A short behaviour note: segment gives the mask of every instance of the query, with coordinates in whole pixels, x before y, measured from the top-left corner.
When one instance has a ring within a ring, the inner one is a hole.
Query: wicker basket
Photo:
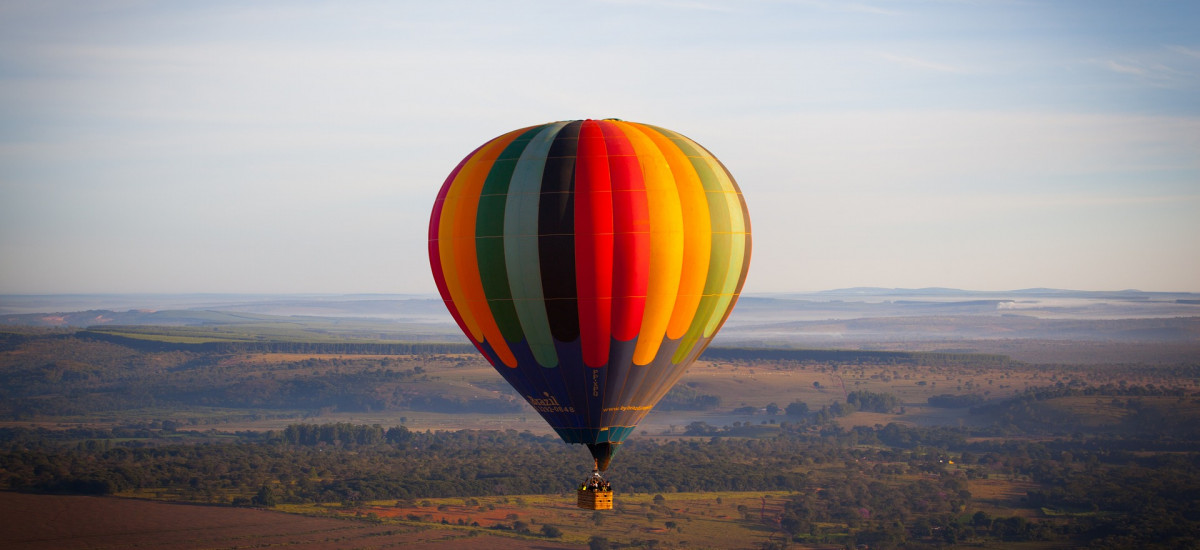
[[[579,489],[578,492],[577,504],[580,509],[598,510],[609,510],[613,509],[613,492],[610,490]]]

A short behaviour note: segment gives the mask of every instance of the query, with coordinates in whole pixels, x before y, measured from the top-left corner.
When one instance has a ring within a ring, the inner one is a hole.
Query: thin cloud
[[[1168,49],[1172,50],[1183,55],[1195,58],[1200,59],[1200,50],[1195,49],[1184,46],[1177,46],[1168,46]]]
[[[1094,61],[1111,72],[1136,78],[1145,84],[1159,88],[1188,89],[1200,87],[1200,65],[1196,64],[1200,57],[1200,50],[1178,45],[1172,45],[1134,55],[1126,55]]]
[[[814,7],[829,11],[833,11],[850,12],[889,16],[903,15],[903,12],[892,9],[884,8],[873,4],[855,3],[832,2],[817,0],[797,0],[790,3],[797,5],[802,5]]]
[[[1145,76],[1149,73],[1146,69],[1132,64],[1112,60],[1108,60],[1106,64],[1108,68],[1114,72],[1139,76]]]
[[[904,56],[885,52],[880,54],[881,57],[894,63],[907,67],[931,71],[947,73],[964,74],[968,71],[959,67],[947,64],[909,56]]]
[[[1200,86],[1200,74],[1179,69],[1158,61],[1146,62],[1123,58],[1121,59],[1109,59],[1102,62],[1103,66],[1112,72],[1137,78],[1145,84],[1159,88],[1188,89]]]
[[[842,8],[849,11],[879,15],[893,16],[902,15],[902,12],[872,5],[855,3],[842,5]]]
[[[601,0],[606,3],[639,6],[645,6],[650,4],[665,8],[728,13],[739,11],[727,5],[709,2],[689,1],[679,1],[661,0],[657,1],[635,0]]]

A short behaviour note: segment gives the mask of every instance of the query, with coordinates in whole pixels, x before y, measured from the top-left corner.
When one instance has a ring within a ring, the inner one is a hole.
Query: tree
[[[592,536],[588,541],[589,550],[610,550],[611,546],[607,538],[600,536]]]
[[[558,538],[562,536],[562,531],[555,526],[548,524],[543,524],[541,531],[542,535],[548,538]]]
[[[785,414],[789,416],[803,416],[809,413],[809,407],[805,402],[799,401],[794,401],[785,407]]]
[[[781,408],[774,402],[770,402],[772,403],[767,404],[765,408],[767,414],[773,416],[778,414]]]
[[[272,489],[268,485],[263,485],[251,500],[251,504],[255,506],[266,507],[271,507],[276,505],[277,501],[276,497]]]

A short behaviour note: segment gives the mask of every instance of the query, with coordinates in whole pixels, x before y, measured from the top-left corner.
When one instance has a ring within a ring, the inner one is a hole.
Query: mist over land
[[[1007,291],[981,291],[940,288],[913,289],[864,287],[807,292],[742,294],[728,326],[752,324],[774,320],[803,321],[852,318],[945,315],[966,315],[977,316],[1017,314],[1041,318],[1109,319],[1174,317],[1200,315],[1200,293],[1180,292],[1146,292],[1137,290],[1089,291],[1038,288]],[[437,295],[423,294],[194,294],[0,294],[0,316],[97,310],[155,312],[164,310],[215,311],[283,316],[317,316],[453,322]]]
[[[1038,353],[1070,346],[1070,354],[1056,353],[1056,361],[1082,362],[1116,352],[1123,361],[1153,360],[1140,354],[1149,345],[1157,354],[1183,358],[1200,337],[1200,294],[1184,292],[1091,291],[1039,288],[1005,291],[978,291],[943,288],[906,289],[865,287],[808,292],[743,295],[713,345],[717,347],[818,348],[1006,353],[1023,360],[1039,361]],[[0,295],[0,324],[75,327],[126,325],[167,326],[249,325],[267,323],[287,323],[301,330],[387,339],[468,343],[439,298],[430,294],[67,294],[61,295]]]

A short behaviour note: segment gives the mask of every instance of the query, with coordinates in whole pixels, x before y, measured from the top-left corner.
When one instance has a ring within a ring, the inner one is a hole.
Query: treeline
[[[607,475],[621,492],[670,493],[680,491],[793,491],[793,495],[778,516],[763,519],[757,511],[745,510],[745,521],[768,520],[796,542],[884,547],[954,544],[990,541],[1056,541],[1092,547],[1180,548],[1200,544],[1200,466],[1195,449],[1163,454],[1111,450],[1106,439],[968,442],[966,429],[929,429],[893,424],[843,430],[829,423],[815,432],[799,424],[782,423],[770,437],[755,439],[720,437],[656,443],[634,439],[627,443]],[[135,441],[120,436],[147,435],[142,427],[133,432],[80,429],[69,433],[24,428],[0,430],[0,489],[100,494],[151,488],[183,501],[248,504],[323,502],[355,503],[369,500],[565,493],[591,469],[586,452],[552,437],[506,431],[425,432],[341,423],[292,425],[282,430],[209,439],[203,444],[180,443],[167,436]],[[1021,505],[1040,518],[1036,521],[979,513],[967,480],[989,477],[1020,479],[1033,484]]]
[[[712,394],[702,394],[689,384],[678,383],[655,405],[655,410],[669,411],[680,410],[710,410],[719,407],[721,403],[720,397]]]
[[[988,435],[1019,434],[1064,435],[1075,433],[1121,434],[1144,439],[1152,439],[1167,445],[1200,441],[1200,396],[1188,394],[1183,388],[1157,387],[1151,384],[1143,385],[1107,384],[1099,386],[1073,386],[1060,383],[1055,386],[1032,388],[1012,398],[980,404],[969,409],[969,414],[989,422]],[[1099,422],[1093,411],[1105,411],[1104,422]],[[1075,407],[1067,405],[1074,398]]]
[[[107,327],[103,329],[93,329],[78,331],[77,336],[115,343],[140,351],[154,352],[173,351],[185,351],[222,354],[239,353],[344,354],[399,355],[439,354],[474,354],[478,351],[470,344],[448,343],[358,342],[253,341],[235,341],[189,342],[154,339],[144,336],[138,336],[136,330],[122,334],[122,327]]]
[[[167,439],[132,443],[88,439],[72,444],[57,438],[42,439],[43,431],[22,429],[0,432],[0,489],[101,494],[148,488],[168,490],[183,500],[229,504],[231,495],[247,496],[264,485],[271,487],[276,502],[353,502],[375,499],[559,493],[568,491],[592,469],[584,447],[568,447],[556,437],[506,431],[413,432],[401,427],[337,425],[294,425],[280,431],[241,435],[231,443],[177,444]],[[806,446],[799,440],[782,440],[769,444],[748,440],[729,440],[720,442],[657,445],[641,442],[627,443],[609,476],[623,480],[620,490],[643,492],[781,490],[801,490],[806,477],[794,471],[795,458]]]
[[[402,426],[396,426],[385,430],[378,424],[366,425],[347,423],[335,423],[333,424],[291,424],[281,432],[268,432],[267,439],[281,439],[285,444],[311,446],[327,445],[339,447],[350,447],[366,445],[378,445],[385,442],[395,445],[411,439],[411,432]]]
[[[709,361],[791,361],[803,363],[830,363],[853,364],[946,366],[955,365],[985,367],[999,367],[1018,363],[1007,356],[995,354],[931,352],[813,349],[749,348],[736,348],[708,347],[700,358]]]
[[[1160,387],[1153,384],[1139,385],[1129,385],[1125,383],[1093,385],[1080,384],[1074,385],[1060,382],[1052,386],[1048,386],[1029,388],[1017,399],[1026,400],[1044,400],[1064,397],[1085,396],[1168,396],[1180,397],[1188,395],[1187,389],[1179,387]]]

